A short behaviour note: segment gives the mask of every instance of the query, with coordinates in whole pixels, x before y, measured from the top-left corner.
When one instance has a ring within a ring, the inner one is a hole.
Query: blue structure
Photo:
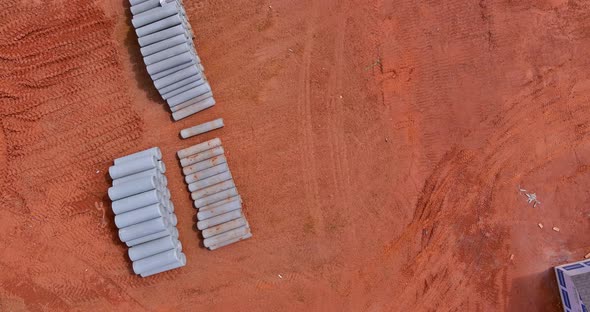
[[[555,271],[563,307],[565,312],[588,312],[586,306],[590,306],[590,260],[585,260],[555,267]]]

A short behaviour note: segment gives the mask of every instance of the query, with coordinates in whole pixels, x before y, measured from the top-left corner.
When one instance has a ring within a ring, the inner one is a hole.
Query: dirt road
[[[0,311],[460,311],[559,311],[560,305],[551,266],[580,259],[590,251],[590,109],[590,75],[587,53],[590,48],[590,3],[582,0],[500,1],[388,1],[370,0],[274,1],[184,0],[196,36],[195,42],[218,103],[214,108],[174,124],[146,74],[129,21],[128,1],[6,1],[0,19],[0,235]],[[182,242],[189,262],[185,268],[143,280],[132,274],[125,246],[118,242],[106,190],[110,182],[106,173],[112,159],[154,145],[163,149]],[[174,152],[215,136],[221,137],[255,238],[212,253],[204,249],[192,226],[194,213]],[[219,117],[226,119],[223,130],[181,141],[178,130]],[[526,194],[536,194],[541,205],[528,204]]]

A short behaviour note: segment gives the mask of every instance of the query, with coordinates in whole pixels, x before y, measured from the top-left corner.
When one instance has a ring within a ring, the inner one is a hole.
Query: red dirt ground
[[[195,40],[218,103],[213,109],[174,124],[147,77],[129,21],[128,1],[36,1],[6,0],[0,13],[0,193],[0,311],[559,311],[560,305],[551,266],[580,259],[590,251],[590,110],[590,2],[583,0],[466,1],[296,0],[184,0],[196,36]],[[162,147],[187,262],[187,267],[146,279],[132,275],[124,244],[118,243],[106,191],[110,182],[106,173],[112,159],[153,145]],[[194,214],[174,151],[216,136],[222,138],[255,238],[214,252],[205,250],[192,227]],[[220,131],[182,141],[178,130],[216,117],[224,117],[227,126]],[[532,208],[518,187],[537,193],[542,205]]]

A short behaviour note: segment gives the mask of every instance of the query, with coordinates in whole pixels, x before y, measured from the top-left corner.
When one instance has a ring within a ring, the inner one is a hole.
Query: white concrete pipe
[[[159,168],[153,168],[148,170],[144,171],[131,175],[116,179],[112,181],[112,185],[114,186],[129,182],[138,179],[153,176],[160,177],[164,177],[164,175],[160,172]]]
[[[235,210],[206,220],[198,221],[197,223],[197,227],[199,230],[203,230],[211,227],[243,217],[242,210]]]
[[[179,13],[180,9],[175,5],[168,5],[164,6],[159,6],[134,15],[132,19],[132,24],[134,28],[138,28],[157,21],[165,18]]]
[[[148,0],[131,0],[129,1],[131,6],[133,6],[140,3],[147,1]]]
[[[183,53],[163,60],[150,65],[147,65],[146,68],[149,74],[154,74],[174,67],[183,64],[188,63],[192,61],[191,53],[187,51]]]
[[[161,174],[157,176],[159,180],[159,183],[164,186],[167,186],[168,184],[168,180],[166,176]]]
[[[150,65],[164,60],[172,57],[186,52],[190,50],[190,45],[186,43],[182,43],[177,45],[150,55],[143,58],[146,65]]]
[[[189,138],[198,135],[211,131],[224,127],[224,123],[223,118],[219,118],[212,121],[206,122],[196,126],[181,130],[180,134],[183,139]]]
[[[240,195],[236,195],[238,196],[231,197],[221,201],[202,207],[199,208],[198,211],[203,211],[215,208],[226,204],[234,201],[238,201],[242,204],[242,200]]]
[[[219,156],[223,156],[224,150],[222,146],[219,146],[190,156],[182,159],[180,161],[183,168],[188,169],[183,173],[186,175],[199,171],[203,170],[217,164],[212,162],[206,163],[202,163],[202,162],[213,158]],[[223,163],[223,161],[219,163]]]
[[[209,84],[208,83],[204,83],[204,84],[198,86],[194,88],[181,93],[171,97],[166,100],[169,106],[175,106],[191,99],[197,97],[206,93],[211,92],[211,88]]]
[[[211,186],[191,193],[191,199],[196,200],[207,197],[220,192],[236,187],[234,181],[232,180],[228,180]]]
[[[181,255],[180,257],[181,252],[177,249],[173,249],[164,252],[141,259],[133,262],[133,269],[136,274],[139,274],[154,270],[165,265],[179,261],[180,261]]]
[[[180,44],[188,42],[187,36],[180,34],[161,41],[141,48],[140,49],[141,54],[145,57],[167,49]]]
[[[200,75],[200,70],[194,65],[192,65],[171,74],[153,81],[156,88],[161,92],[165,93],[173,90],[176,88],[168,90],[164,88],[190,77]],[[161,91],[165,89],[167,91]],[[189,82],[185,83],[188,84]]]
[[[147,157],[138,158],[131,161],[126,162],[116,165],[109,167],[109,173],[112,179],[117,179],[126,176],[134,174],[154,168],[158,167],[158,161],[155,156],[145,156]]]
[[[237,189],[234,187],[208,196],[203,198],[198,199],[194,201],[194,206],[197,208],[201,208],[208,205],[215,203],[219,201],[233,197],[238,195]]]
[[[164,272],[186,266],[186,257],[184,253],[180,253],[180,258],[178,261],[165,265],[153,270],[144,272],[139,275],[144,278],[150,276]]]
[[[242,209],[242,205],[240,201],[239,200],[235,200],[222,205],[216,207],[208,209],[199,209],[199,211],[197,215],[199,221],[200,220],[205,220],[225,213],[236,210]]]
[[[174,67],[158,73],[151,75],[150,74],[151,80],[155,82],[155,81],[165,77],[173,74],[183,69],[185,69],[189,67],[195,66],[195,67],[199,73],[200,72],[196,62],[193,57],[193,59],[191,62]]]
[[[169,213],[166,207],[160,203],[156,203],[145,207],[133,210],[128,212],[115,215],[115,222],[118,229],[143,222],[160,217],[165,217]]]
[[[134,195],[152,190],[157,188],[160,184],[160,179],[156,176],[148,176],[117,185],[109,188],[107,193],[109,197],[112,201],[120,199]]]
[[[168,28],[182,24],[182,20],[181,15],[177,14],[172,16],[171,16],[153,23],[144,26],[136,29],[136,33],[138,37],[143,37],[157,32]]]
[[[215,105],[216,103],[213,97],[210,97],[206,99],[182,109],[172,113],[172,118],[176,121],[183,119],[204,110],[211,107]]]
[[[192,99],[172,107],[171,106],[170,109],[173,113],[181,109],[185,108],[208,98],[213,97],[212,92],[208,92],[204,94]],[[204,78],[203,81],[207,81]]]
[[[209,247],[229,240],[241,237],[249,233],[250,231],[248,227],[244,226],[239,228],[228,231],[221,234],[204,239],[203,243],[205,247]]]
[[[114,164],[116,165],[133,160],[140,158],[142,158],[148,156],[155,156],[157,160],[161,160],[162,158],[162,153],[159,147],[153,147],[148,149],[138,152],[122,157],[118,158],[114,160]]]
[[[175,36],[181,34],[186,34],[186,29],[181,25],[176,25],[176,26],[159,31],[146,36],[140,37],[139,36],[138,41],[141,47],[144,47],[164,40]]]
[[[228,161],[224,155],[216,155],[218,156],[213,156],[209,159],[203,160],[193,164],[192,165],[189,159],[193,156],[185,159],[187,164],[190,164],[183,168],[183,172],[186,176],[191,175],[218,165],[226,163]],[[203,152],[206,153],[208,152]]]
[[[155,240],[134,246],[128,249],[129,258],[133,261],[139,260],[162,252],[170,250],[175,249],[179,246],[178,238],[170,235]]]
[[[246,220],[243,218],[239,218],[216,226],[205,229],[201,232],[203,238],[208,238],[234,229],[239,228],[243,226],[246,226],[247,224]]]
[[[205,82],[202,78],[201,74],[197,73],[196,74],[189,76],[188,77],[181,80],[177,81],[172,84],[165,87],[160,88],[158,91],[161,95],[167,94],[172,92],[178,89],[190,84],[194,82],[199,82],[199,85],[204,84]],[[197,69],[195,65],[193,71],[194,71],[198,70]]]
[[[161,5],[159,0],[148,0],[137,4],[130,7],[131,13],[134,15],[136,15],[149,10],[157,7]]]
[[[198,80],[190,83],[186,85],[171,91],[163,94],[161,94],[162,98],[165,100],[169,99],[169,98],[182,93],[189,90],[197,87],[201,85],[207,83],[202,78]],[[187,102],[182,102],[185,103]]]
[[[188,188],[191,193],[210,186],[219,183],[229,180],[233,179],[232,178],[231,172],[229,170],[224,172],[208,178],[204,179],[188,184]],[[223,158],[224,163],[225,161],[225,156],[220,156],[215,159],[218,159]]]
[[[175,210],[174,204],[173,204],[171,200],[168,200],[166,205],[165,206],[169,213],[173,213]]]
[[[142,193],[128,197],[112,202],[112,209],[115,214],[125,213],[139,208],[148,206],[154,204],[159,203],[163,200],[164,196],[157,190],[153,190],[146,192]]]
[[[163,161],[159,160],[161,161],[158,161],[158,168],[161,173],[165,173],[166,171],[166,167]]]
[[[177,154],[178,158],[181,159],[188,157],[192,155],[197,154],[202,152],[216,147],[221,146],[221,141],[219,138],[215,138],[189,147],[178,151]]]
[[[131,247],[134,246],[151,241],[156,239],[170,235],[174,236],[178,238],[178,229],[170,225],[167,229],[159,232],[141,237],[140,238],[125,242],[127,246]]]
[[[119,229],[119,237],[122,242],[130,241],[148,235],[160,232],[165,230],[169,225],[168,218],[161,217],[154,219],[150,220]]]
[[[173,226],[176,226],[178,222],[177,216],[173,213],[169,213],[167,217],[168,217],[169,221],[169,224]]]
[[[211,177],[229,170],[229,169],[226,163],[223,163],[212,167],[192,174],[185,176],[185,182],[188,184],[204,179]]]
[[[252,233],[248,233],[240,237],[234,238],[217,244],[212,245],[208,248],[212,251],[229,245],[252,237]]]

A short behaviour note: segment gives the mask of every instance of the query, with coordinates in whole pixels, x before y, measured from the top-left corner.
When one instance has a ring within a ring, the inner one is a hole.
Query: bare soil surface
[[[146,73],[131,26],[127,0],[26,1],[5,0],[0,19],[0,311],[536,311],[560,311],[560,303],[552,271],[554,265],[579,260],[590,251],[590,57],[590,2],[582,0],[499,1],[265,0],[184,0],[196,36],[195,41],[218,105],[175,124]],[[144,279],[132,274],[125,246],[118,241],[106,191],[111,183],[106,172],[113,159],[152,146],[161,146],[188,264],[184,268]],[[214,252],[204,249],[194,227],[194,214],[175,151],[217,136],[221,138],[254,235],[251,239]],[[179,139],[179,130],[223,116],[226,128],[186,140]],[[536,194],[540,204],[527,203],[527,194]]]

